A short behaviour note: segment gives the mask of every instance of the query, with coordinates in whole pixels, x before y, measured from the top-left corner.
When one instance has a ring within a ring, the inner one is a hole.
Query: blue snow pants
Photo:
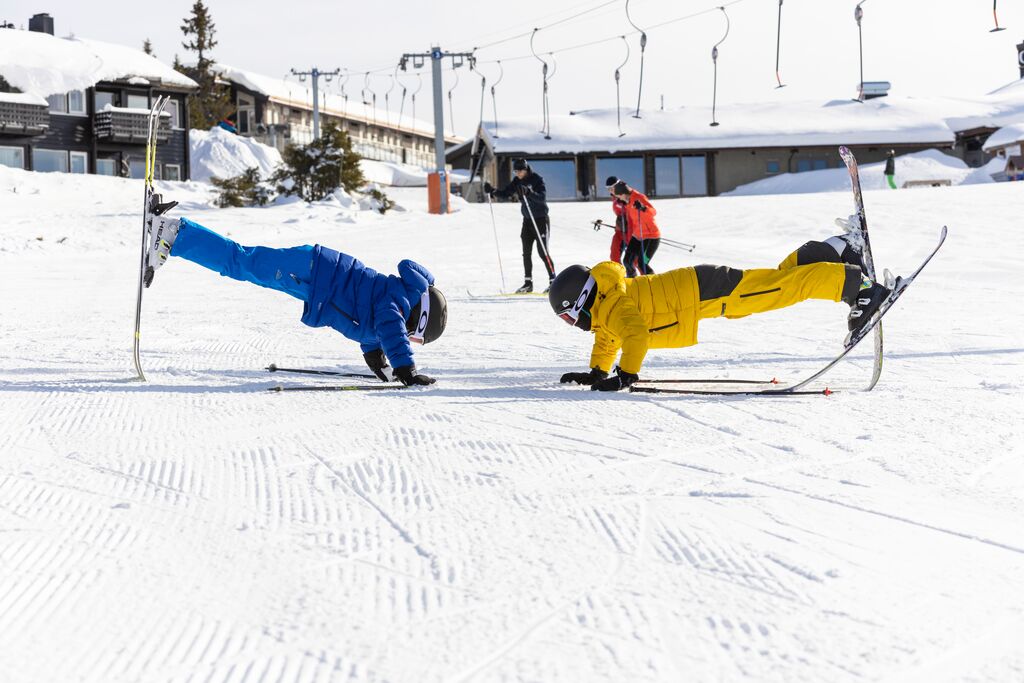
[[[303,301],[310,300],[314,247],[308,245],[281,249],[259,246],[251,247],[243,246],[183,217],[170,255],[189,260],[223,276],[283,292]]]

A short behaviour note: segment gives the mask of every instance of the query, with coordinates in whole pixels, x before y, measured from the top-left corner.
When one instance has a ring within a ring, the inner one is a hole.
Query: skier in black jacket
[[[484,183],[484,191],[490,196],[519,201],[523,220],[521,236],[525,277],[525,281],[516,293],[528,293],[533,291],[532,266],[531,252],[535,241],[537,245],[537,250],[548,273],[549,282],[554,279],[555,272],[548,248],[550,229],[550,224],[546,199],[546,188],[542,177],[533,171],[525,159],[513,159],[513,170],[515,177],[504,189],[496,189],[488,183]]]

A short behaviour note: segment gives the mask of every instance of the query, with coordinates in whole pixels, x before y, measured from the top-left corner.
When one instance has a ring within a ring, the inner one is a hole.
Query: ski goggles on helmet
[[[419,316],[416,321],[414,329],[408,333],[409,339],[414,342],[420,344],[424,344],[425,335],[429,319],[430,303],[429,289],[424,291],[420,298],[419,311]]]
[[[557,315],[570,325],[575,327],[580,315],[584,310],[587,302],[591,294],[596,288],[596,282],[592,275],[590,276],[577,298],[573,303],[566,300],[562,301],[564,309],[558,311]]]

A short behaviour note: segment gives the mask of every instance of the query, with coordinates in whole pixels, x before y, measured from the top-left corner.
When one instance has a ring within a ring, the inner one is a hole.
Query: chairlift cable
[[[390,94],[395,88],[398,66],[396,65],[394,74],[392,74],[390,87],[386,90],[384,95],[385,101],[385,112],[387,125],[390,126],[390,109],[389,98]]]
[[[863,54],[862,25],[863,14],[862,5],[868,0],[860,0],[855,8],[854,16],[857,26],[858,32],[859,54],[859,58],[860,80],[858,100],[863,102],[864,100]]]
[[[412,114],[413,124],[414,129],[417,121],[416,116],[416,97],[417,93],[421,90],[422,86],[422,75],[417,71],[418,84],[416,90],[411,93]]]
[[[540,132],[545,135],[545,139],[550,139],[550,133],[548,103],[548,74],[549,66],[547,62],[538,55],[534,47],[534,41],[536,34],[540,29],[536,27],[531,34],[530,43],[530,48],[534,56],[542,65],[542,76],[543,80],[542,99],[542,128]]]
[[[619,132],[619,137],[622,137],[626,134],[622,131],[621,124],[621,111],[620,88],[620,70],[627,64],[630,54],[630,47],[624,35],[621,38],[626,49],[626,56],[623,62],[615,69],[614,76],[616,91],[617,123]]]
[[[993,33],[1005,30],[1005,27],[1000,27],[998,19],[997,10],[997,0],[993,0],[993,16],[995,24],[995,27],[988,32]]]
[[[492,99],[494,118],[495,131],[494,136],[495,138],[499,137],[498,132],[498,120],[496,104],[496,88],[503,78],[503,68],[501,64],[501,60],[497,60],[497,64],[500,70],[499,77],[491,86],[490,91]]]
[[[451,123],[452,133],[453,137],[455,135],[453,101],[453,92],[459,83],[459,76],[458,71],[453,69],[453,71],[455,78],[455,82],[448,91],[447,95],[449,103],[449,114]]]
[[[776,67],[777,89],[781,88],[786,86],[781,82],[780,71],[780,57],[781,35],[781,18],[782,14],[783,0],[778,0],[778,17],[777,40]]]
[[[727,39],[730,29],[730,23],[728,15],[724,6],[717,8],[722,11],[726,21],[726,30],[723,36],[714,46],[712,52],[712,56],[714,67],[713,96],[713,101],[712,122],[710,126],[714,127],[719,125],[716,118],[717,96],[717,61],[719,52],[718,47]]]
[[[404,113],[404,105],[407,94],[407,86],[398,78],[398,66],[396,66],[394,76],[396,80],[402,87],[402,98],[400,104],[400,108],[397,127],[401,131],[402,118]]]
[[[637,107],[633,118],[640,118],[640,112],[642,88],[643,82],[644,62],[645,52],[647,41],[647,34],[638,26],[632,21],[629,11],[629,4],[630,0],[626,0],[625,5],[625,10],[628,22],[632,25],[634,29],[640,32],[640,69],[638,90]]]

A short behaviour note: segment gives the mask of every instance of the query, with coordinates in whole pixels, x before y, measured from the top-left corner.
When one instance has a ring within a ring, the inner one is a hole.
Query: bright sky
[[[382,108],[394,66],[403,52],[423,52],[435,43],[448,50],[466,50],[539,28],[593,7],[599,9],[536,33],[534,44],[541,56],[558,63],[549,84],[551,112],[616,106],[614,71],[626,56],[626,46],[617,36],[635,31],[626,19],[625,0],[517,0],[442,3],[419,0],[382,0],[375,2],[296,0],[276,4],[237,0],[209,0],[219,42],[213,57],[241,68],[283,77],[291,67],[346,68],[354,72],[346,88],[350,96],[358,97],[367,70],[386,69],[370,76],[369,84]],[[1024,37],[1024,3],[999,1],[999,21],[1009,29],[995,33],[990,0],[866,0],[863,4],[864,78],[892,81],[894,94],[971,96],[986,93],[1018,77],[1015,45]],[[787,88],[774,89],[778,0],[724,0],[732,29],[718,50],[718,103],[799,99],[822,100],[853,97],[859,79],[857,30],[853,0],[785,0],[782,9],[781,76]],[[725,32],[725,19],[715,0],[629,0],[631,19],[642,28],[704,11],[693,18],[649,30],[644,69],[643,108],[669,107],[712,104],[712,48]],[[56,32],[139,46],[149,37],[159,58],[171,63],[175,52],[185,58],[180,25],[192,6],[191,0],[141,4],[136,1],[6,0],[0,18],[23,27],[33,13],[48,12],[55,18]],[[479,67],[492,85],[500,71],[494,60],[503,59],[504,76],[497,88],[498,117],[533,116],[541,126],[542,87],[541,64],[531,56],[529,34],[478,51]],[[480,77],[463,66],[453,93],[455,132],[470,136],[480,117]],[[631,53],[621,75],[622,107],[636,107],[640,63],[639,34],[626,36]],[[417,98],[417,118],[432,117],[429,71],[424,70],[423,88]],[[390,95],[391,108],[397,112],[402,87],[397,85]],[[607,38],[607,42],[559,53],[561,49]],[[488,120],[494,117],[489,91],[483,109]],[[401,77],[412,92],[418,80],[411,73]],[[445,92],[455,84],[455,74],[445,73]],[[445,94],[446,132],[452,128]],[[328,87],[337,92],[338,79]]]

